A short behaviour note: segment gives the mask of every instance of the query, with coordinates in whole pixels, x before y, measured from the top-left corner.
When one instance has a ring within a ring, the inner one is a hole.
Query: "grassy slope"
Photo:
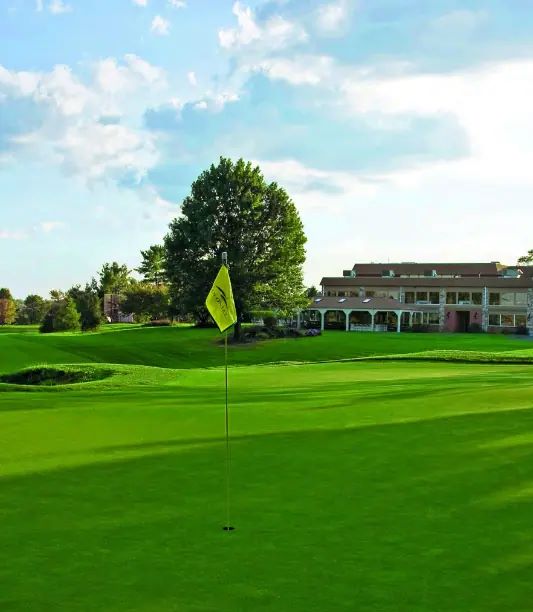
[[[230,535],[222,532],[224,468],[222,370],[190,370],[183,370],[119,366],[115,378],[59,390],[0,393],[0,610],[117,611],[259,610],[415,612],[529,610],[533,592],[530,577],[533,554],[530,519],[533,508],[533,403],[531,366],[393,362],[339,363],[292,366],[252,366],[231,371],[234,522],[239,529]],[[211,359],[210,331],[199,337],[204,349],[186,347],[192,336],[167,330],[146,330],[71,339],[55,337],[53,350],[79,359],[90,353],[101,361],[112,355],[132,359],[176,362],[190,351],[199,364]],[[234,350],[242,359],[265,361],[299,348],[300,359],[316,355],[352,356],[377,351],[424,350],[435,337],[409,335],[404,337],[331,333],[322,338]],[[474,337],[468,349],[506,350],[526,345],[505,338]],[[2,358],[6,369],[27,365],[39,344],[21,345],[27,347]],[[456,337],[442,336],[447,348],[463,348]]]
[[[222,346],[214,342],[220,335],[213,330],[200,330],[188,327],[170,328],[130,328],[118,327],[119,331],[106,331],[94,334],[54,334],[50,335],[28,334],[20,335],[14,334],[0,335],[0,373],[36,364],[49,363],[82,363],[91,362],[132,364],[176,368],[189,368],[219,366],[223,360]],[[497,335],[469,334],[384,334],[329,332],[318,338],[306,338],[271,341],[231,348],[231,360],[233,364],[242,365],[284,361],[318,361],[350,358],[364,356],[409,353],[430,350],[457,350],[499,352],[529,349],[533,350],[531,341]]]

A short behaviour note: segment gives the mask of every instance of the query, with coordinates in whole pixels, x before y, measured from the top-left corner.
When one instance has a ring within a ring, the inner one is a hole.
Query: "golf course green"
[[[284,339],[230,347],[231,509],[232,532],[225,532],[224,350],[218,333],[210,329],[110,326],[99,333],[40,335],[35,331],[4,328],[0,336],[0,604],[1,612],[166,612],[235,611],[522,612],[533,610],[533,341],[482,334],[385,334],[328,332],[317,338]]]

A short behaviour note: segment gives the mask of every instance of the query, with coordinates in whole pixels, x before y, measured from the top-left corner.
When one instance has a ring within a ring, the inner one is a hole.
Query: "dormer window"
[[[394,277],[395,275],[394,270],[390,270],[390,269],[388,270],[382,270],[382,277]]]

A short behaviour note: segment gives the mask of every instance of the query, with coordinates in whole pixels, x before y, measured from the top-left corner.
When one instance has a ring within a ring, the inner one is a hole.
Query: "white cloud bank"
[[[15,102],[23,99],[31,102],[40,119],[39,126],[30,131],[12,135],[9,140],[14,154],[22,148],[27,155],[53,156],[66,172],[80,176],[88,182],[111,179],[138,182],[157,161],[158,153],[153,135],[136,126],[140,119],[123,114],[128,108],[128,102],[132,95],[140,102],[142,112],[145,107],[141,102],[146,91],[166,90],[165,72],[135,55],[129,54],[120,62],[111,57],[94,64],[92,81],[88,85],[75,76],[69,67],[60,65],[45,73],[10,71],[0,65],[0,113],[3,102]]]

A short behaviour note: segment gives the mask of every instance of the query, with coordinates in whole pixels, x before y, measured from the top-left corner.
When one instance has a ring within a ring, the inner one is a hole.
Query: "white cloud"
[[[28,238],[28,234],[21,230],[12,231],[0,229],[0,240],[22,240]]]
[[[170,28],[170,22],[159,15],[156,15],[153,19],[151,25],[151,31],[155,34],[160,36],[164,36],[169,34]]]
[[[197,86],[197,79],[196,75],[194,71],[191,71],[187,73],[187,78],[189,82],[192,86]]]
[[[63,0],[52,0],[48,6],[49,11],[53,14],[60,14],[67,13],[72,11],[72,6],[65,4]]]
[[[433,34],[435,32],[444,33],[449,32],[456,33],[459,31],[468,32],[476,28],[488,19],[488,15],[485,11],[481,10],[476,11],[463,9],[458,9],[442,15],[431,21],[429,27]]]
[[[58,152],[62,155],[64,169],[69,173],[83,175],[90,182],[107,179],[118,179],[125,178],[133,182],[138,182],[157,161],[158,157],[153,138],[149,135],[121,125],[105,125],[92,123],[70,126],[57,146]]]
[[[125,180],[130,184],[140,180],[158,159],[154,136],[138,127],[148,99],[153,95],[165,96],[165,72],[135,55],[127,54],[121,63],[111,57],[95,64],[92,81],[87,84],[80,81],[67,66],[56,66],[50,72],[36,73],[9,71],[0,65],[0,113],[3,99],[10,100],[28,99],[35,105],[41,119],[40,125],[25,133],[19,133],[11,137],[11,153],[16,154],[15,145],[33,156],[41,156],[61,165],[67,173],[80,176],[89,182],[101,180]]]
[[[325,35],[335,35],[345,30],[351,13],[353,9],[353,0],[338,0],[325,4],[319,7],[316,13],[316,25],[318,30]]]
[[[114,58],[107,58],[98,62],[95,66],[95,81],[99,88],[104,92],[115,94],[119,92],[129,92],[145,85],[162,86],[166,85],[166,76],[164,70],[151,64],[134,54],[126,54],[122,65]]]
[[[168,0],[169,5],[174,8],[180,9],[181,8],[186,8],[187,4],[185,0]]]
[[[64,228],[65,227],[65,223],[60,221],[44,221],[39,224],[39,228],[42,232],[47,233],[49,233],[55,230]]]
[[[287,20],[279,15],[272,16],[266,22],[258,24],[251,9],[236,1],[233,6],[233,12],[237,19],[238,27],[219,30],[219,42],[222,47],[229,50],[235,50],[245,47],[252,46],[260,50],[278,50],[304,42],[307,38],[307,34],[301,25]]]
[[[147,7],[148,3],[148,0],[132,0],[133,4],[134,4],[141,7]]]
[[[467,136],[470,151],[467,158],[443,164],[447,171],[488,182],[499,180],[518,180],[533,183],[533,175],[530,170],[533,165],[533,117],[530,110],[533,97],[533,60],[516,60],[486,66],[480,69],[449,74],[424,74],[385,79],[376,79],[345,81],[340,88],[347,109],[355,115],[402,115],[438,117],[454,116]],[[440,172],[438,163],[434,170]]]
[[[331,75],[334,65],[332,58],[325,56],[314,56],[305,55],[301,56],[294,56],[290,58],[274,57],[260,61],[254,68],[267,74],[270,78],[275,79],[283,80],[293,85],[316,85],[328,79]]]

